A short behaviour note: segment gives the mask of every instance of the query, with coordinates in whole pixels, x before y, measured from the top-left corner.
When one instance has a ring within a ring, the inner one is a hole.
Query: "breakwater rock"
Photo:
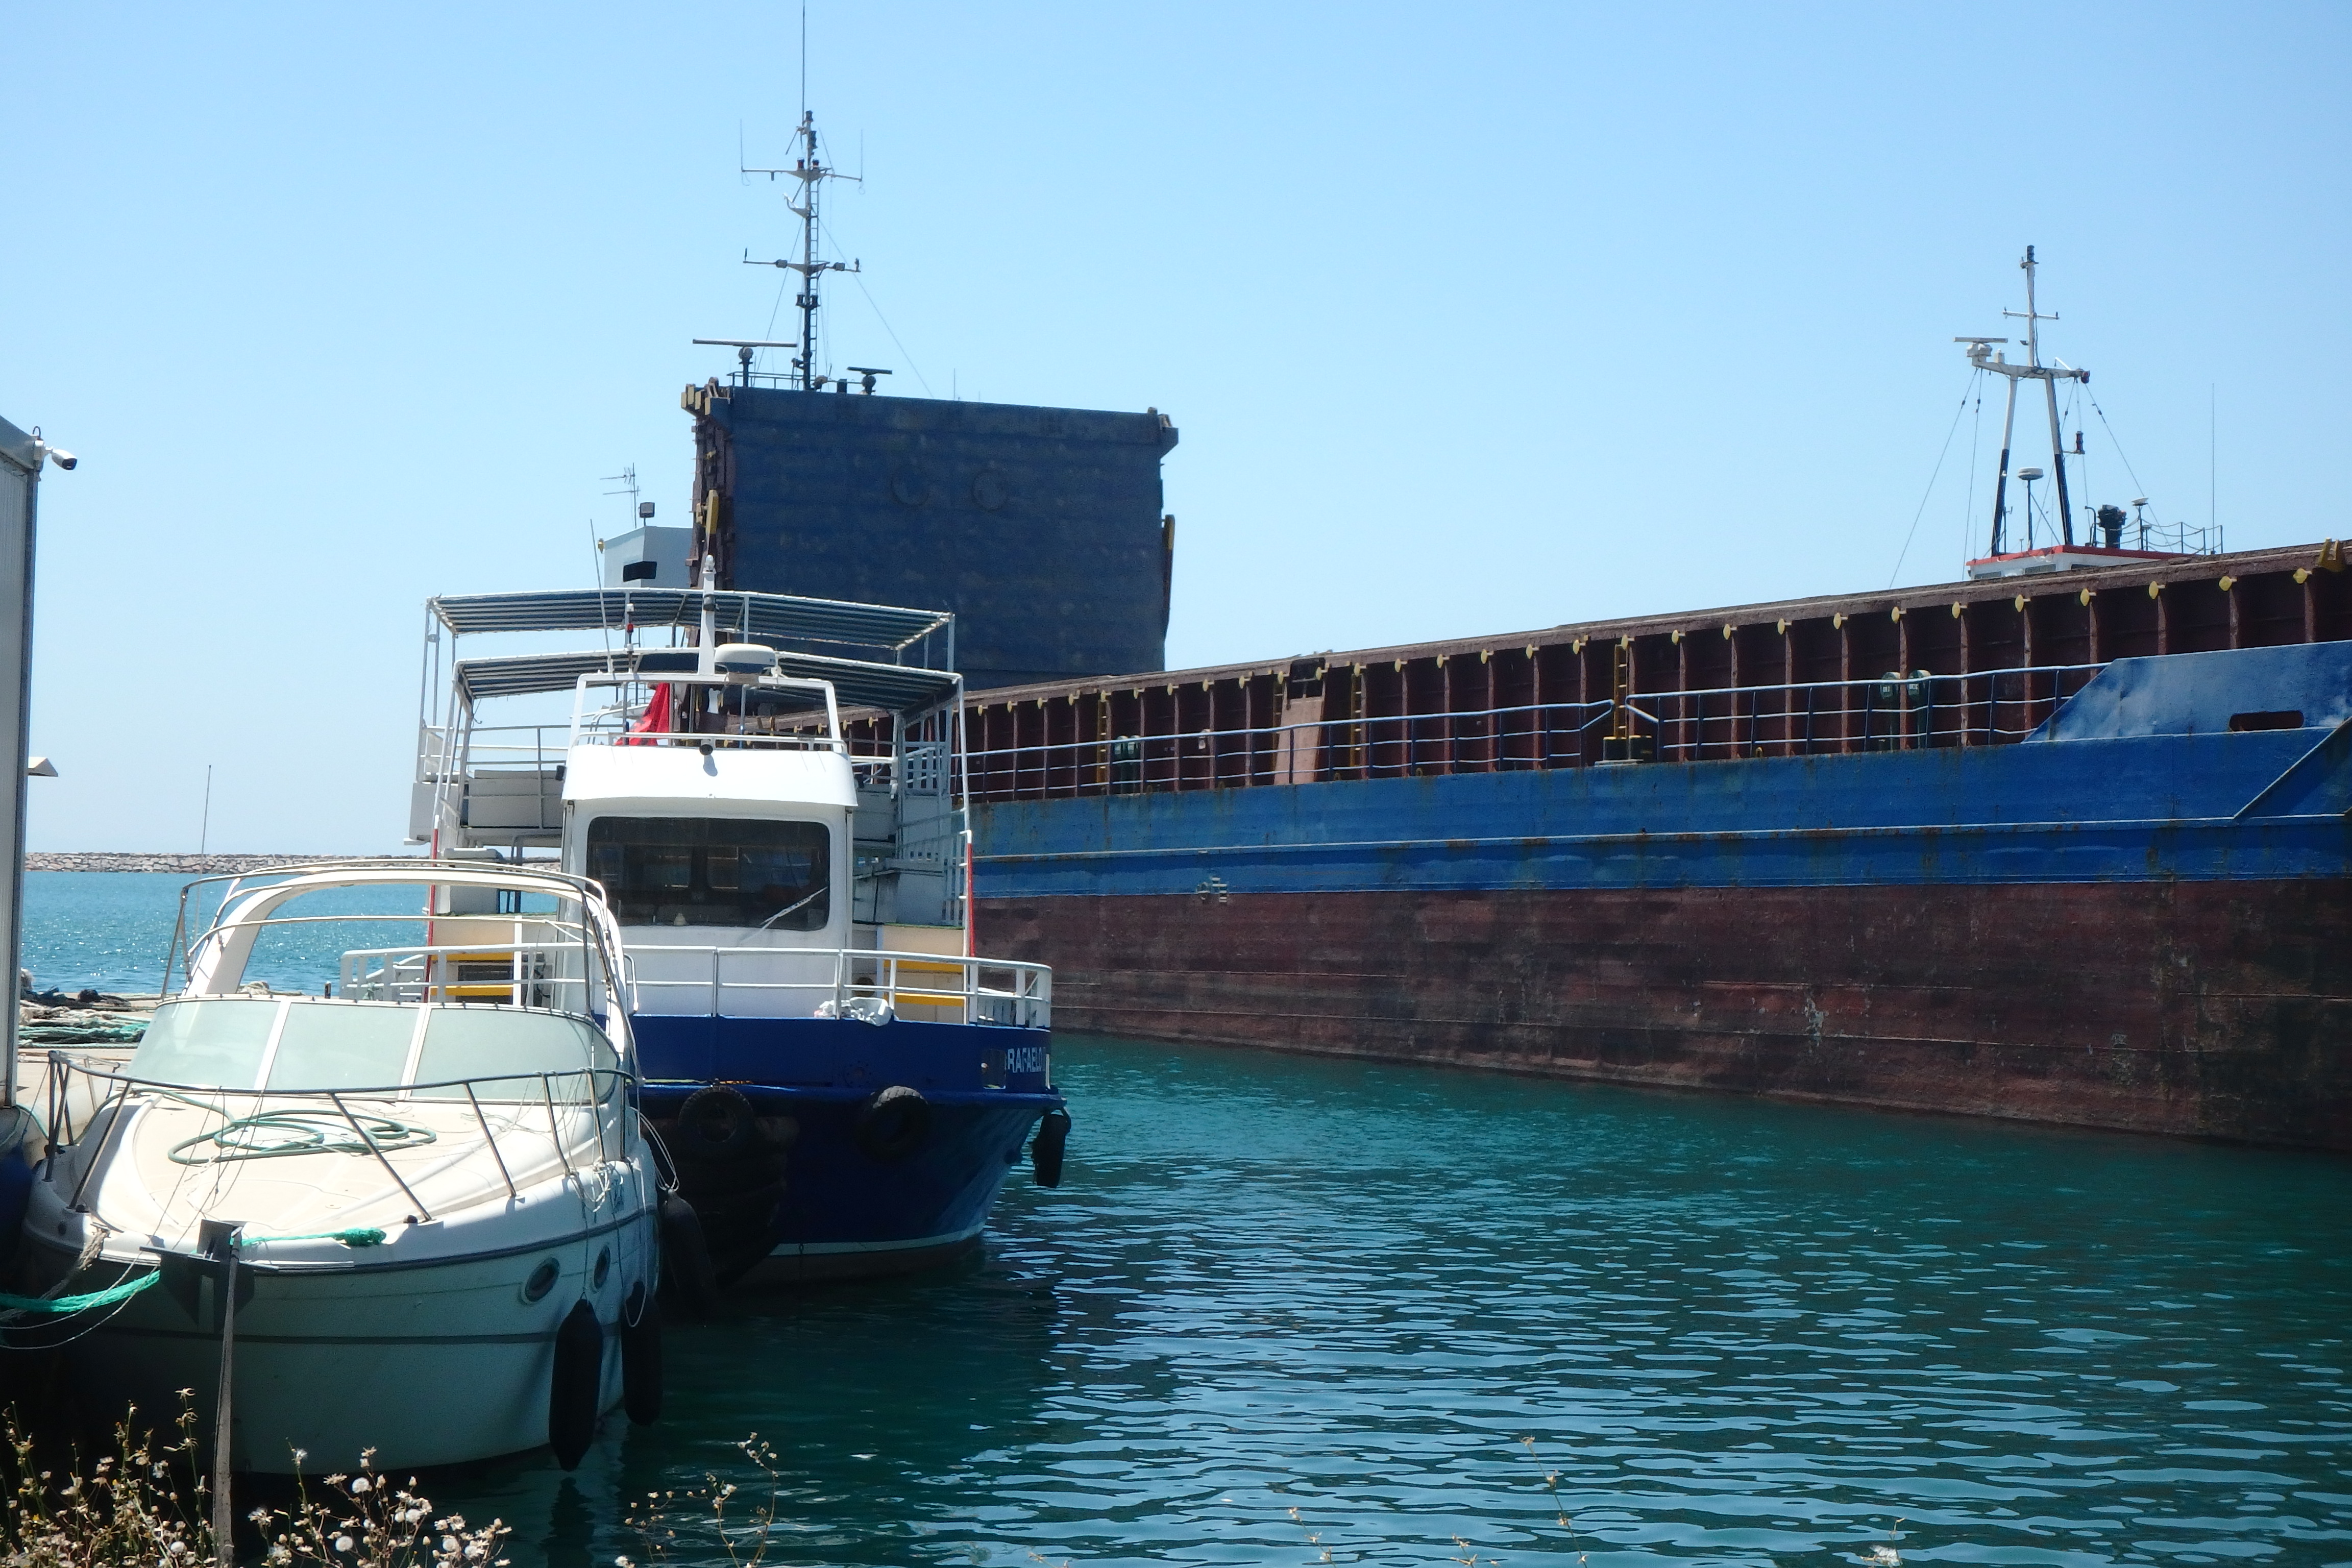
[[[271,867],[366,858],[370,857],[324,855],[156,854],[109,852],[36,852],[24,857],[27,871],[132,872],[159,872],[194,876],[252,872]]]

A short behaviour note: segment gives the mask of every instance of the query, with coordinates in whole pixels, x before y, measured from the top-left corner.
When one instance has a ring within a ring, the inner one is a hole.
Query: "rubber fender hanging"
[[[929,1138],[932,1106],[917,1089],[898,1084],[883,1089],[871,1097],[859,1114],[853,1134],[860,1149],[877,1162],[896,1162],[916,1152]]]
[[[681,1106],[675,1129],[676,1153],[681,1158],[709,1162],[731,1159],[752,1148],[759,1135],[755,1110],[747,1098],[739,1089],[724,1085],[709,1085],[695,1090]]]
[[[1066,1109],[1056,1108],[1046,1112],[1040,1121],[1031,1146],[1033,1171],[1038,1184],[1049,1188],[1058,1187],[1062,1177],[1066,1148],[1072,1127],[1072,1118]]]
[[[719,1288],[699,1217],[692,1205],[674,1193],[662,1200],[660,1210],[662,1243],[662,1277],[680,1306],[691,1316],[707,1316],[717,1309]]]
[[[662,1323],[659,1304],[642,1281],[633,1287],[622,1317],[621,1340],[625,1409],[632,1424],[650,1426],[659,1419],[663,1400]]]
[[[550,1397],[549,1442],[562,1469],[575,1469],[593,1441],[601,1400],[604,1352],[604,1331],[592,1305],[583,1298],[565,1317],[556,1335]]]

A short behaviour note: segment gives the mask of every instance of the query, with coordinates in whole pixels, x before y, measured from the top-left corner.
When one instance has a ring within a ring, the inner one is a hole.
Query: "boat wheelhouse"
[[[961,760],[961,687],[951,668],[952,618],[931,612],[742,593],[645,589],[442,597],[428,605],[426,693],[410,832],[442,854],[524,861],[545,855],[605,890],[623,932],[648,1116],[669,1147],[721,1279],[771,1279],[891,1271],[935,1262],[975,1244],[1007,1170],[1029,1141],[1038,1178],[1055,1184],[1069,1118],[1049,1079],[1050,973],[1045,966],[980,957],[971,940]],[[471,634],[566,632],[620,639],[598,650],[457,657],[456,641]],[[515,718],[530,700],[567,697],[568,715]],[[843,714],[862,720],[853,746]]]

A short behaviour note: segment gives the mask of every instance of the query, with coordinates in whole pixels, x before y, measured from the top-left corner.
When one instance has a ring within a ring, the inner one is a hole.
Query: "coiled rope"
[[[174,1163],[190,1166],[244,1160],[334,1152],[376,1154],[436,1142],[436,1134],[430,1129],[380,1115],[362,1114],[351,1119],[331,1111],[289,1108],[238,1118],[173,1145],[167,1155]],[[210,1152],[193,1152],[210,1144]]]

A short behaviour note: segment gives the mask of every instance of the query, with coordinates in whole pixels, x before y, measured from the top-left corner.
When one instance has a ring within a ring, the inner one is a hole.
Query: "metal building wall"
[[[719,586],[953,611],[958,662],[972,689],[1163,668],[1173,524],[1163,519],[1160,461],[1178,439],[1167,416],[732,385],[715,382],[686,391],[697,441],[696,521],[716,546]]]

